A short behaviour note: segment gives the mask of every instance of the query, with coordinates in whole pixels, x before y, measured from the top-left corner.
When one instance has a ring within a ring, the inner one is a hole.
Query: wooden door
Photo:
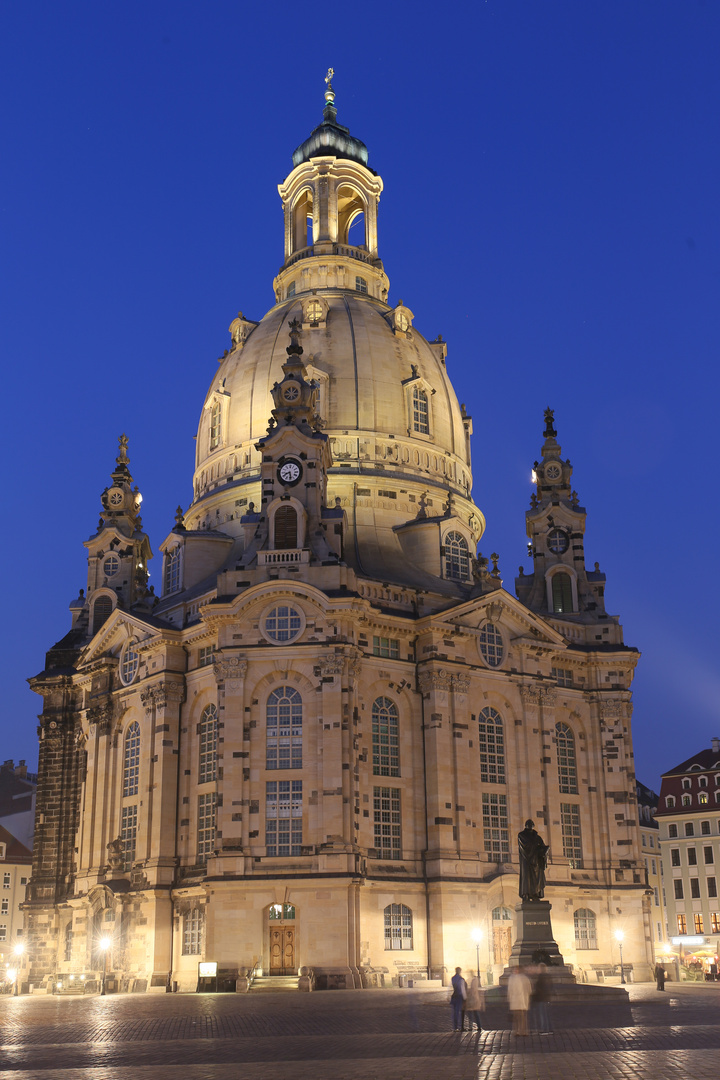
[[[272,927],[270,931],[270,975],[296,975],[297,969],[295,962],[294,927]]]
[[[512,930],[510,926],[499,928],[493,928],[493,941],[494,963],[506,966],[508,962],[512,945]]]

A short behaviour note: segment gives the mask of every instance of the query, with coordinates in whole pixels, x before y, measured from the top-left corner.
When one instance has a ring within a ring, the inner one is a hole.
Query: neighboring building
[[[670,939],[676,939],[675,952],[690,969],[709,971],[714,963],[717,970],[717,958],[720,947],[720,903],[718,899],[718,875],[720,868],[720,739],[712,738],[710,749],[703,749],[663,775],[656,817],[659,821]]]
[[[293,154],[294,169],[279,189],[284,209],[285,261],[274,283],[275,305],[259,323],[240,316],[231,322],[231,347],[214,371],[200,415],[192,502],[163,543],[162,598],[146,586],[150,543],[142,528],[124,436],[110,484],[101,495],[101,524],[88,540],[88,588],[71,605],[73,628],[50,652],[32,687],[44,697],[34,870],[26,907],[30,981],[39,986],[58,973],[98,970],[97,938],[113,929],[111,968],[123,988],[164,990],[169,977],[182,991],[196,988],[199,960],[215,961],[228,976],[257,962],[273,974],[313,967],[320,987],[372,985],[410,970],[441,977],[456,966],[475,966],[474,928],[484,931],[483,964],[495,979],[507,961],[518,894],[517,833],[531,816],[552,850],[546,897],[552,902],[554,931],[566,961],[586,970],[618,963],[615,930],[625,933],[624,959],[645,977],[652,959],[650,914],[637,818],[629,691],[639,653],[624,643],[618,617],[605,613],[605,574],[584,563],[585,516],[548,409],[534,495],[525,518],[533,569],[515,579],[516,596],[504,590],[496,561],[474,556],[486,522],[471,497],[470,418],[457,399],[447,372],[445,342],[424,339],[408,306],[387,304],[389,282],[378,252],[377,209],[383,181],[367,166],[367,148],[338,124],[330,88],[323,122]]]
[[[650,894],[652,940],[655,959],[664,954],[668,936],[666,911],[665,906],[663,868],[659,838],[659,825],[654,819],[658,803],[658,794],[639,782],[636,785],[641,845],[645,866],[647,884]]]
[[[32,852],[4,827],[0,825],[0,975],[4,975],[6,966],[13,963],[13,949],[23,938],[23,917],[22,906],[32,867]]]
[[[17,766],[11,758],[0,765],[0,824],[8,829],[27,848],[32,849],[35,818],[35,804],[37,785],[37,774],[28,772],[26,761],[20,760]]]

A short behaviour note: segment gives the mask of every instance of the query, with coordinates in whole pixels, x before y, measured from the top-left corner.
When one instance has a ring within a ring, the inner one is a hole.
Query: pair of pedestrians
[[[536,1024],[539,1031],[546,1033],[550,1032],[548,1004],[552,995],[552,983],[545,964],[540,963],[537,967],[524,970],[515,968],[510,975],[507,986],[508,1004],[512,1020],[514,1033],[519,1036],[528,1036],[528,1012],[531,1005],[534,1011]]]
[[[461,976],[462,969],[458,966],[451,981],[452,985],[452,994],[450,1000],[453,1024],[453,1031],[462,1031],[464,1027],[464,1017],[468,1017],[468,1030],[472,1031],[473,1022],[476,1026],[478,1033],[482,1030],[481,1021],[481,1014],[485,1008],[485,996],[478,977],[473,977],[469,989],[466,980]]]

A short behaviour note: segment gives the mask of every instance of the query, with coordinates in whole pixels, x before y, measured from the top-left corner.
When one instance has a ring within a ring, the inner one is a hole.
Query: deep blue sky
[[[0,240],[4,498],[2,565],[6,609],[0,756],[37,760],[35,728],[41,704],[24,681],[43,667],[44,651],[69,628],[68,604],[86,580],[84,539],[93,533],[121,431],[129,433],[131,468],[144,496],[144,522],[155,551],[172,527],[175,507],[190,502],[195,430],[206,388],[229,341],[226,329],[238,310],[258,320],[273,303],[271,281],[282,259],[283,225],[276,185],[291,169],[291,152],[321,119],[325,69],[334,65],[339,120],[365,141],[386,187],[380,205],[380,252],[391,280],[390,301],[405,300],[422,334],[447,338],[449,372],[474,419],[474,497],[488,518],[483,553],[497,550],[508,588],[526,551],[524,520],[546,404],[554,407],[561,445],[575,466],[574,483],[589,512],[586,553],[607,572],[606,602],[643,655],[635,685],[635,750],[639,778],[657,788],[660,774],[720,734],[715,547],[720,531],[715,479],[720,331],[720,230],[719,225],[720,3],[694,0],[548,0],[340,5],[156,2],[24,2],[4,5],[0,23],[1,150]]]

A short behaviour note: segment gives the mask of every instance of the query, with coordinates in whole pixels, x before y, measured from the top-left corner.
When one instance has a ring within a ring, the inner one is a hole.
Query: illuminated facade
[[[42,986],[59,974],[98,970],[97,937],[112,930],[111,974],[119,989],[195,990],[199,961],[216,961],[229,983],[243,967],[288,974],[312,967],[318,987],[379,985],[407,972],[442,977],[457,964],[475,966],[474,930],[482,930],[481,966],[496,980],[512,943],[518,876],[515,835],[530,816],[551,847],[548,891],[557,939],[566,961],[589,972],[615,959],[614,929],[624,929],[626,961],[646,972],[652,946],[635,799],[630,686],[638,652],[624,645],[618,619],[604,612],[604,574],[584,566],[585,519],[548,410],[527,527],[534,567],[505,591],[496,562],[475,554],[486,523],[472,497],[471,422],[448,377],[445,342],[424,339],[408,306],[388,303],[389,282],[378,252],[378,206],[383,182],[368,166],[367,148],[337,123],[332,89],[328,88],[323,122],[293,154],[293,171],[279,189],[284,211],[285,261],[274,283],[275,304],[259,323],[240,315],[230,325],[231,347],[213,374],[199,421],[192,503],[163,544],[162,597],[147,590],[148,537],[143,533],[124,438],[88,551],[88,588],[72,605],[73,629],[49,654],[45,670],[30,683],[44,697],[35,862],[27,909],[31,981]]]

